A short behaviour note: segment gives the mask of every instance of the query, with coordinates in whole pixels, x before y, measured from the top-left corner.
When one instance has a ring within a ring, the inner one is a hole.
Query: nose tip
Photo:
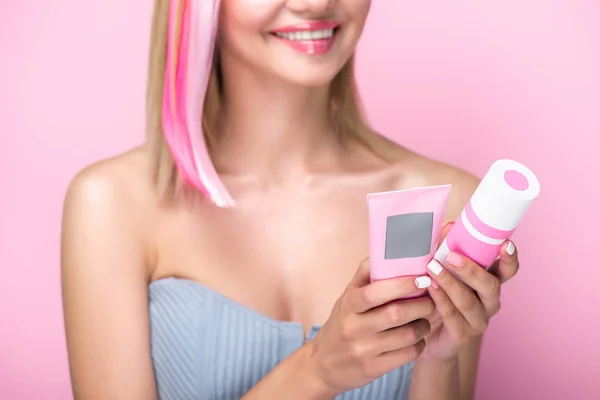
[[[306,0],[306,2],[315,7],[326,8],[330,7],[333,5],[334,1],[332,0]]]
[[[291,9],[296,12],[304,13],[319,14],[323,14],[333,8],[333,6],[337,0],[290,0],[288,6]]]

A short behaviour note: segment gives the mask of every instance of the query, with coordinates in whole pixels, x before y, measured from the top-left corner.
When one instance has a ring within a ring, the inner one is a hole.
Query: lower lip
[[[273,35],[278,39],[289,46],[294,50],[300,53],[311,55],[320,55],[325,54],[330,51],[333,46],[335,39],[337,35],[337,31],[330,37],[325,39],[311,40],[289,40],[285,38]]]

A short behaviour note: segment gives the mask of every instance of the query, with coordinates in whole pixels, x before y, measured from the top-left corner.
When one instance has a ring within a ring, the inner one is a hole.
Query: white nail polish
[[[511,256],[515,253],[515,246],[512,241],[509,241],[509,242],[506,248],[506,253]]]
[[[443,271],[443,267],[434,259],[435,260],[431,260],[427,266],[427,267],[430,271],[436,275],[441,275],[439,274]]]
[[[428,288],[431,284],[431,278],[427,276],[422,276],[417,278],[416,277],[415,281],[417,288],[422,289]]]

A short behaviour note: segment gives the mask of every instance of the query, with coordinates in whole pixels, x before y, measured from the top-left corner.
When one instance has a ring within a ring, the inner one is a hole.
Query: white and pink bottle
[[[540,185],[537,178],[530,169],[515,161],[505,159],[494,162],[480,183],[469,202],[464,209],[445,239],[436,252],[434,258],[447,267],[446,258],[451,251],[458,253],[469,258],[486,269],[493,264],[499,255],[501,245],[510,238],[521,221],[532,202],[538,197],[540,190]]]

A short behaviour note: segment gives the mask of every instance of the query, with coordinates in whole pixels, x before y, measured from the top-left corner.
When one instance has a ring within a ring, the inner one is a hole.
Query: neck
[[[331,123],[329,113],[329,85],[313,87],[295,85],[272,76],[254,71],[223,55],[222,60],[223,88],[223,100],[222,117],[219,123],[219,138],[215,154],[217,168],[226,173],[251,175],[270,180],[293,179],[309,173],[323,160],[330,160],[339,146],[337,137]]]

